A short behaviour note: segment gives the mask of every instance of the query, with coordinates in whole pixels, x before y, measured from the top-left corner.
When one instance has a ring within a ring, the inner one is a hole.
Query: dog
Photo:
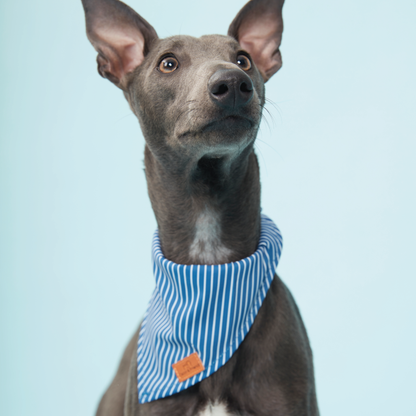
[[[82,0],[86,18],[87,36],[97,52],[98,73],[122,90],[133,112],[138,118],[145,140],[145,170],[149,195],[158,225],[157,245],[162,268],[167,264],[201,267],[235,267],[258,252],[264,226],[260,206],[259,166],[253,147],[261,119],[265,98],[265,84],[282,66],[280,47],[283,29],[282,10],[284,0],[250,0],[238,13],[228,28],[228,36],[210,35],[197,38],[181,35],[160,40],[153,27],[130,7],[117,0]],[[312,354],[306,331],[294,299],[282,281],[273,273],[253,319],[236,348],[212,372],[198,378],[206,370],[197,352],[181,361],[168,363],[167,371],[176,372],[178,389],[154,400],[141,398],[140,380],[145,384],[150,370],[139,370],[149,362],[140,359],[140,343],[152,330],[158,337],[157,325],[142,324],[127,346],[115,377],[98,406],[97,416],[170,416],[198,415],[319,416],[316,394]],[[164,362],[168,348],[182,347],[173,343],[162,350],[159,361]],[[192,375],[188,382],[182,382],[180,377],[187,372]],[[163,384],[164,378],[156,371],[157,380]],[[195,313],[196,307],[187,312]],[[156,346],[161,346],[159,337]]]

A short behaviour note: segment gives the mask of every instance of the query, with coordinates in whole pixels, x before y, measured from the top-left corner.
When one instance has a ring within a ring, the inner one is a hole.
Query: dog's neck
[[[240,260],[250,255],[256,250],[260,234],[260,185],[257,159],[251,146],[234,158],[223,157],[219,158],[204,157],[199,159],[177,160],[171,159],[162,161],[154,156],[146,145],[145,154],[145,165],[149,194],[158,225],[162,250],[166,258],[180,264],[219,264]]]

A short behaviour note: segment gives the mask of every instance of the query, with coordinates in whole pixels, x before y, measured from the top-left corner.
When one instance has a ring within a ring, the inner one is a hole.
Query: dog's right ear
[[[85,13],[87,34],[90,41],[98,53],[97,60],[99,74],[110,81],[125,91],[127,84],[127,75],[142,63],[152,44],[158,37],[154,28],[131,8],[118,0],[82,0]]]

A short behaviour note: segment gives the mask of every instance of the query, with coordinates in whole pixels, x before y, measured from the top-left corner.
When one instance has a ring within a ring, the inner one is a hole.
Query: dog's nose
[[[218,69],[211,77],[208,83],[208,88],[211,98],[218,104],[223,107],[236,109],[235,108],[241,107],[249,103],[253,96],[253,85],[249,76],[239,69]]]

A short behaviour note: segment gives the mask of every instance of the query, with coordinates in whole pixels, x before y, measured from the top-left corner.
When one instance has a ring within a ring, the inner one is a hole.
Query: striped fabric
[[[180,265],[168,260],[163,256],[157,230],[153,240],[153,264],[156,286],[141,327],[138,346],[138,381],[139,403],[145,403],[175,394],[199,382],[216,371],[229,360],[247,334],[270,287],[282,251],[282,236],[273,221],[262,214],[261,225],[261,235],[258,248],[254,254],[249,257],[237,262],[218,265]],[[201,359],[205,370],[180,383],[171,365],[196,352]]]

